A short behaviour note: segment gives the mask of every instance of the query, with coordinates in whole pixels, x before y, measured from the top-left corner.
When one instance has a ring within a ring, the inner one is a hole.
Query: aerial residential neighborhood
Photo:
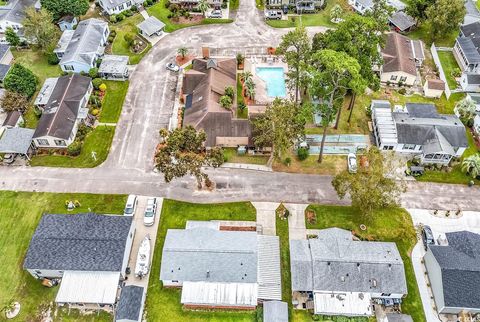
[[[141,0],[0,0],[0,321],[142,322],[146,321],[273,322],[475,322],[480,319],[480,2],[472,0]]]

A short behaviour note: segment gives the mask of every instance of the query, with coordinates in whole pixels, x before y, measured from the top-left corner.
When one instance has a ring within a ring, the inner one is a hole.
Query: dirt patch
[[[204,19],[204,17],[200,15],[191,15],[189,18],[181,17],[171,19],[171,21],[175,24],[196,24],[201,23]]]

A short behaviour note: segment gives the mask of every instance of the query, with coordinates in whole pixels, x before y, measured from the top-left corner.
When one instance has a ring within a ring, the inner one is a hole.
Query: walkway
[[[305,211],[309,204],[294,204],[288,203],[284,205],[286,206],[290,213],[290,216],[288,217],[289,231],[289,239],[292,240],[306,239],[307,232],[306,228],[305,219]]]
[[[272,202],[251,202],[256,209],[256,217],[257,225],[262,226],[262,234],[267,235],[276,235],[276,210],[280,204]]]

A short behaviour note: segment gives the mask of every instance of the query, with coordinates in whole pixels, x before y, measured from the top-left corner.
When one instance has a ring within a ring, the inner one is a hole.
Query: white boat
[[[137,259],[135,267],[135,276],[138,277],[142,278],[144,276],[148,274],[150,266],[150,254],[151,250],[150,241],[150,236],[147,234],[140,245],[137,256]]]

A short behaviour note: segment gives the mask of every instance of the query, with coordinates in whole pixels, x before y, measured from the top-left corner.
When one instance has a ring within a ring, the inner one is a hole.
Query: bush
[[[113,14],[114,15],[111,15],[109,19],[111,23],[116,23],[117,21],[117,15]]]
[[[125,19],[125,15],[122,13],[121,13],[117,15],[117,22],[123,21]]]
[[[228,8],[227,7],[227,2],[226,4],[225,2],[221,4],[221,8],[224,9]]]
[[[288,158],[285,158],[283,162],[285,166],[290,166],[291,162],[291,158],[290,157],[286,157]]]
[[[135,5],[134,5],[129,9],[133,12],[137,12],[138,11],[138,7]]]
[[[143,7],[146,7],[144,8],[148,7],[148,2],[146,1],[143,2]],[[167,3],[168,3],[168,2],[167,1]]]
[[[113,43],[115,38],[115,37],[110,35],[107,40],[109,43]]]
[[[52,52],[47,54],[47,61],[49,65],[57,65],[59,62],[59,60],[56,54]]]
[[[93,109],[91,113],[91,115],[96,116],[99,114],[99,109]]]
[[[233,99],[234,97],[234,88],[232,86],[228,86],[226,87],[225,87],[224,91],[226,96],[228,96]]]
[[[126,10],[123,12],[126,17],[129,17],[133,15],[132,11],[130,10]]]
[[[99,90],[102,92],[105,92],[107,88],[107,85],[104,83],[103,83],[99,86]]]
[[[243,101],[238,103],[238,107],[242,112],[246,107],[246,105]]]
[[[96,78],[92,80],[92,84],[94,88],[98,90],[100,87],[100,86],[103,82],[104,81],[100,78]]]
[[[78,128],[76,138],[76,140],[81,141],[83,141],[88,133],[91,131],[91,128],[82,123],[81,123]]]
[[[308,158],[309,154],[309,150],[306,148],[299,148],[297,151],[297,156],[300,161],[302,161]]]
[[[151,0],[146,0],[146,1],[148,5],[149,6],[153,5],[154,2]]]
[[[38,82],[37,78],[30,70],[26,68],[21,64],[15,63],[5,78],[4,83],[4,87],[9,90],[19,93],[29,98],[35,93]]]
[[[80,155],[82,148],[82,142],[78,140],[75,140],[74,142],[67,147],[67,154],[70,156],[76,156]]]
[[[98,68],[91,68],[88,73],[89,77],[92,77],[90,78],[94,79],[98,77]]]
[[[402,88],[398,90],[398,93],[402,95],[405,95],[406,93],[406,89],[404,88]]]
[[[135,36],[130,33],[126,33],[124,36],[124,39],[127,44],[131,47],[134,43]]]

